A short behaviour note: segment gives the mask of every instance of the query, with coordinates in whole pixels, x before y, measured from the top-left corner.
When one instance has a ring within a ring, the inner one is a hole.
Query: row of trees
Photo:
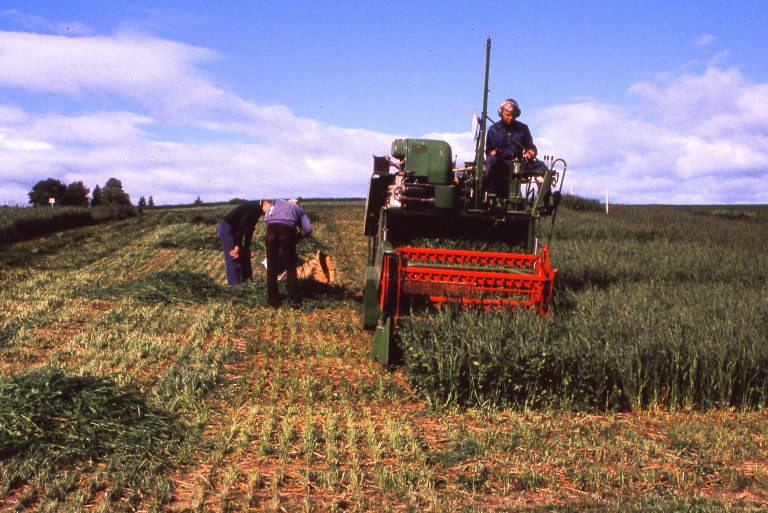
[[[130,196],[124,191],[121,181],[115,178],[109,178],[103,188],[97,184],[92,191],[80,181],[74,182],[67,185],[54,178],[38,181],[28,194],[30,204],[42,206],[49,205],[51,197],[58,205],[69,206],[104,206],[109,205],[132,206]],[[139,206],[155,206],[151,195],[148,204],[142,196]]]

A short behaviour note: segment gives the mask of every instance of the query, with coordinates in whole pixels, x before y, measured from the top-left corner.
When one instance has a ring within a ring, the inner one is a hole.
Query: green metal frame
[[[506,198],[498,198],[485,191],[484,179],[489,67],[491,40],[487,40],[482,114],[479,118],[479,128],[476,134],[476,153],[474,162],[459,170],[450,162],[451,148],[443,141],[416,139],[398,139],[392,143],[392,155],[401,161],[396,164],[384,157],[375,157],[367,202],[364,234],[369,237],[368,264],[364,270],[362,327],[374,331],[372,354],[382,365],[390,365],[400,357],[399,347],[395,344],[395,319],[399,291],[393,290],[390,282],[398,270],[396,248],[418,238],[444,238],[501,241],[520,246],[520,252],[532,254],[540,250],[539,235],[541,215],[554,214],[558,202],[551,188],[557,162],[562,162],[564,179],[565,161],[553,161],[545,172],[534,171],[535,176],[526,175],[520,162],[515,162],[510,170],[510,192]],[[403,177],[434,188],[434,203],[430,206],[386,207],[386,198],[395,182],[395,175],[389,174],[389,166],[398,166]],[[535,194],[535,201],[527,195],[531,187],[539,187]],[[527,194],[521,193],[524,185]]]

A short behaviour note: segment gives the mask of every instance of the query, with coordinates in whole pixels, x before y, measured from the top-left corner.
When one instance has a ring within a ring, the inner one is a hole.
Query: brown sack
[[[314,257],[297,268],[297,277],[301,279],[304,278],[311,278],[321,283],[331,283],[335,281],[335,268],[330,256],[319,250]]]

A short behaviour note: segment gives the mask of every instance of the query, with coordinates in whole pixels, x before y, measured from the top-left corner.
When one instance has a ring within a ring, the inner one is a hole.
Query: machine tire
[[[379,305],[382,315],[390,316],[395,314],[397,309],[397,287],[398,283],[397,276],[398,271],[397,267],[397,255],[393,253],[385,253],[382,261],[382,265],[379,290]]]
[[[373,266],[365,267],[365,282],[363,292],[363,306],[362,325],[363,329],[370,330],[375,329],[381,312],[380,310],[378,292],[379,294],[379,274]]]

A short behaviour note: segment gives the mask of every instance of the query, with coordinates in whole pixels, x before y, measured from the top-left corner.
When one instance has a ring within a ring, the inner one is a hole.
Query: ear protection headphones
[[[509,98],[504,100],[499,107],[498,111],[498,115],[501,119],[503,110],[511,110],[514,118],[520,117],[521,111],[517,102],[513,98]]]

